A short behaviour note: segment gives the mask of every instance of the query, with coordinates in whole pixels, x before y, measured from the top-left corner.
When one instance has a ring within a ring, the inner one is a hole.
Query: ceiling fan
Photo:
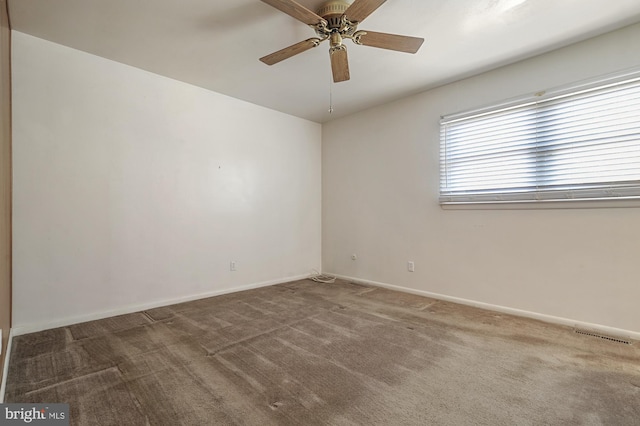
[[[317,46],[327,39],[330,43],[329,51],[334,82],[342,82],[350,79],[349,69],[346,46],[342,43],[344,39],[350,39],[356,44],[398,51],[410,53],[416,53],[424,42],[423,38],[413,37],[369,31],[362,31],[357,29],[358,25],[387,0],[355,0],[351,5],[341,0],[331,0],[324,3],[315,13],[293,0],[260,0],[308,25],[315,30],[317,36],[297,43],[261,58],[259,60],[268,65],[272,65]]]

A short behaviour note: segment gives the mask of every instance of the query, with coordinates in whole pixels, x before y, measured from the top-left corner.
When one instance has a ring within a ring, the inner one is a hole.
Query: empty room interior
[[[631,425],[640,423],[640,2],[636,0],[357,0],[353,1],[291,0],[1,0],[0,307],[2,384],[0,402],[27,409],[45,404],[66,404],[69,424],[451,425],[548,424]]]

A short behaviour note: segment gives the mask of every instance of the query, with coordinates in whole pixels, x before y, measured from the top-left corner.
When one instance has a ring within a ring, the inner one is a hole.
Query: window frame
[[[443,179],[449,176],[444,168],[448,165],[444,158],[446,150],[443,132],[444,126],[448,123],[473,117],[492,114],[496,112],[534,106],[540,103],[546,103],[564,97],[578,95],[582,93],[603,89],[629,81],[640,83],[640,67],[577,82],[513,98],[481,107],[457,113],[441,116],[439,125],[440,131],[440,161],[439,202],[442,208],[513,208],[517,209],[528,208],[580,208],[603,207],[640,207],[640,195],[635,194],[630,196],[620,195],[603,198],[597,197],[562,198],[558,197],[545,198],[529,197],[518,198],[518,191],[505,192],[503,198],[494,193],[485,197],[470,195],[466,200],[464,196],[448,195],[442,193],[445,186]],[[535,194],[552,194],[548,191],[535,191]],[[640,186],[640,180],[631,180],[635,186]],[[536,179],[540,176],[536,170]]]

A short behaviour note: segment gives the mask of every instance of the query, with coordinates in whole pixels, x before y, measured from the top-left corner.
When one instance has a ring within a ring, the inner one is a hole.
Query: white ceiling
[[[516,61],[640,21],[640,0],[389,0],[363,22],[358,29],[425,37],[425,43],[416,56],[347,43],[352,80],[336,84],[330,83],[331,77],[327,43],[270,67],[260,62],[258,58],[315,35],[311,28],[258,0],[10,0],[9,7],[12,29],[270,108],[318,122],[322,122]],[[309,9],[315,10],[324,0],[297,0]],[[328,113],[331,92],[333,101],[334,114]]]

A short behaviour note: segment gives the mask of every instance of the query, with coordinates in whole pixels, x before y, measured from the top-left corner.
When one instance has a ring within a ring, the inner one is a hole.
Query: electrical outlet
[[[230,264],[230,271],[236,271],[236,263],[235,261],[231,261]]]
[[[351,256],[351,259],[355,261],[356,259],[357,261],[357,256],[354,252]]]
[[[415,270],[415,265],[413,261],[408,261],[407,264],[407,270],[410,272],[414,272]]]

